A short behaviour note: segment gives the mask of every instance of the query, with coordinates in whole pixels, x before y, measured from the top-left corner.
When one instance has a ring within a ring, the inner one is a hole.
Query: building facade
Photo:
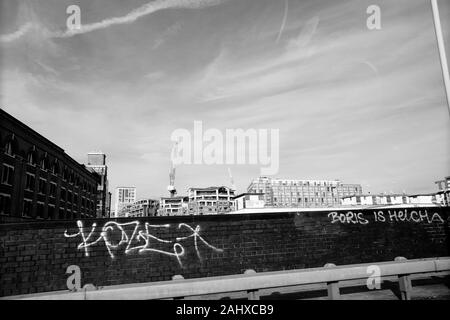
[[[136,202],[136,188],[134,187],[118,187],[117,189],[116,187],[115,202],[115,217],[125,217],[126,210],[122,210],[128,205],[130,205]]]
[[[108,189],[109,189],[108,176],[108,169],[106,163],[106,155],[101,152],[92,152],[88,154],[88,162],[86,167],[96,173],[100,176],[100,183],[98,186],[96,209],[98,219],[99,218],[105,218],[110,217],[110,210],[111,194]]]
[[[83,165],[77,162],[64,152],[64,150],[4,111],[0,108],[0,158],[1,170],[0,193],[0,222],[10,222],[27,220],[68,219],[92,218],[96,216],[97,187],[100,182],[99,175],[90,171]]]
[[[409,196],[409,200],[411,204],[432,204],[440,206],[445,206],[449,204],[446,201],[446,195],[442,192],[436,192],[438,193],[419,194],[411,195]]]
[[[127,210],[126,216],[129,217],[146,217],[157,216],[159,207],[159,202],[158,200],[150,199],[141,199],[130,205],[128,209]]]
[[[333,207],[341,205],[341,198],[345,196],[356,195],[362,194],[362,187],[358,184],[344,184],[337,180],[330,181],[324,180],[301,180],[283,179],[264,177],[259,177],[251,182],[247,190],[248,193],[263,193],[265,205],[269,207],[298,207],[302,208],[319,207]]]
[[[158,213],[159,216],[168,216],[183,215],[187,214],[188,202],[188,197],[182,196],[176,196],[172,197],[164,197],[160,198],[160,201]]]
[[[390,194],[370,195],[372,194],[364,195],[357,195],[347,196],[342,198],[341,203],[344,206],[378,206],[401,205],[405,204],[412,205],[435,205],[442,206],[446,205],[446,200],[444,192],[436,192],[438,193],[418,194],[411,195],[403,194]]]
[[[341,205],[346,206],[361,206],[384,205],[388,205],[409,204],[410,202],[410,197],[404,194],[392,194],[388,195],[382,194],[378,195],[368,194],[362,194],[360,195],[354,195],[346,196],[342,197],[341,201]]]
[[[234,199],[235,193],[232,189],[225,186],[221,186],[217,187],[197,188],[188,188],[188,214],[196,215],[215,214],[222,214],[230,212],[234,210]]]
[[[238,195],[233,198],[234,202],[234,209],[237,211],[245,209],[256,209],[265,208],[264,195],[263,193],[241,193],[243,194]]]

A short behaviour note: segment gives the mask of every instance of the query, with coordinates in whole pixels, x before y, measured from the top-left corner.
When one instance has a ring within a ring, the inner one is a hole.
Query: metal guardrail
[[[258,290],[327,283],[329,299],[340,299],[339,285],[340,281],[367,279],[372,274],[368,274],[368,267],[375,265],[380,269],[380,278],[396,276],[399,280],[399,287],[402,299],[407,300],[411,299],[411,275],[444,272],[450,271],[450,257],[441,257],[437,258],[408,260],[399,256],[392,262],[384,262],[336,266],[332,264],[326,264],[325,267],[271,272],[257,273],[251,270],[239,275],[188,279],[184,279],[180,276],[175,276],[174,280],[157,282],[109,286],[96,290],[85,290],[73,292],[67,291],[58,291],[25,295],[4,297],[0,299],[37,300],[128,300],[143,299],[147,300],[154,299],[181,299],[185,297],[237,292],[247,292],[249,300],[259,300]]]

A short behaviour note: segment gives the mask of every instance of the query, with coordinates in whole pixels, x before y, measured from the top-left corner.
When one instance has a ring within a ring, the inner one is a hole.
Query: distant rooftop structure
[[[93,166],[105,166],[106,164],[106,154],[105,154],[101,152],[91,152],[89,153],[88,154],[88,165]]]
[[[403,194],[386,194],[352,195],[343,197],[341,201],[342,206],[368,206],[383,205],[387,206],[396,205],[431,205],[444,206],[449,204],[446,201],[446,196],[445,192],[441,191],[440,192],[430,193],[415,194],[411,195]]]

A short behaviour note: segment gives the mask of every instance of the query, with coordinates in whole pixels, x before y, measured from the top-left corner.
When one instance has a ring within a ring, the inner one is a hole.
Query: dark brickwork
[[[83,242],[81,234],[71,237],[80,231],[76,221],[54,221],[8,224],[0,225],[0,296],[59,290],[67,290],[66,282],[69,275],[65,273],[69,265],[79,265],[82,275],[82,286],[89,283],[99,286],[166,280],[170,280],[173,275],[180,274],[187,278],[237,274],[251,268],[258,272],[322,266],[326,263],[345,264],[385,261],[391,261],[397,256],[403,256],[409,259],[449,255],[449,208],[422,208],[382,210],[383,214],[375,217],[373,210],[352,211],[356,214],[340,211],[336,214],[326,211],[315,212],[204,216],[154,217],[136,219],[95,219],[81,220],[87,248],[79,247]]]

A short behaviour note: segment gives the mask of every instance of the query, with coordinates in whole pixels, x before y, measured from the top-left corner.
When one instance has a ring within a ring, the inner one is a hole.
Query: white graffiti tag
[[[429,212],[426,210],[419,210],[397,209],[395,210],[383,210],[373,211],[373,221],[378,223],[391,222],[402,222],[425,223],[429,224],[436,223],[444,224],[445,222],[438,212]],[[327,215],[331,220],[332,224],[340,222],[342,224],[360,224],[364,225],[369,223],[369,220],[364,217],[364,213],[348,211],[346,212],[331,212]]]
[[[125,246],[124,253],[128,255],[134,252],[141,254],[147,252],[155,252],[174,257],[182,267],[181,257],[185,256],[185,248],[179,242],[190,238],[194,238],[194,245],[197,256],[201,262],[202,260],[198,245],[198,239],[209,248],[217,252],[223,252],[223,250],[215,247],[208,243],[204,238],[200,236],[200,226],[198,225],[194,228],[184,223],[178,224],[178,229],[184,227],[193,233],[184,237],[177,237],[175,242],[170,240],[162,239],[154,235],[150,231],[151,228],[170,228],[170,224],[158,225],[152,225],[146,222],[142,231],[140,229],[141,225],[139,221],[128,222],[124,223],[119,223],[112,221],[105,223],[98,237],[94,240],[94,236],[97,226],[94,222],[89,233],[86,237],[85,229],[82,221],[77,221],[77,225],[79,230],[77,234],[69,234],[65,231],[63,236],[71,238],[81,236],[82,242],[77,246],[78,250],[84,249],[85,255],[88,258],[90,254],[89,248],[103,241],[111,258],[115,258],[114,252],[121,246]],[[151,246],[151,240],[161,243],[172,245],[173,252],[157,249]],[[113,235],[119,233],[119,237],[114,244]],[[133,231],[127,233],[126,229],[131,229],[132,227]]]
[[[215,247],[206,242],[199,234],[200,230],[200,226],[198,224],[195,230],[190,226],[184,223],[178,224],[178,228],[184,227],[189,229],[189,230],[193,232],[192,234],[186,237],[179,237],[175,239],[178,241],[194,237],[194,243],[196,252],[198,257],[201,262],[202,260],[202,256],[201,258],[200,252],[198,248],[198,243],[197,239],[199,239],[207,246],[215,251],[219,252],[223,252],[223,250]]]

